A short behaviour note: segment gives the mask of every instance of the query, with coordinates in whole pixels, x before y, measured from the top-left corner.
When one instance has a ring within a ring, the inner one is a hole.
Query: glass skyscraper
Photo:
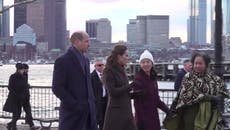
[[[169,15],[139,15],[135,18],[137,19],[130,19],[129,24],[127,24],[127,39],[128,43],[141,44],[148,44],[155,48],[167,48],[172,46],[169,44]]]
[[[0,0],[0,10],[2,10],[3,6],[3,0]]]
[[[26,4],[22,4],[22,5],[14,7],[14,32],[16,32],[16,29],[20,26],[24,24],[26,24],[26,15],[27,7],[26,9],[27,5]],[[14,3],[16,3],[24,1],[25,0],[14,0]]]
[[[189,5],[189,13],[188,26],[188,42],[192,45],[202,45],[206,44],[206,35],[207,13],[207,1],[205,0],[190,0]]]
[[[210,18],[211,22],[211,44],[214,44],[215,40],[214,42],[215,37],[214,39],[215,35],[215,0],[211,0],[211,20]]]
[[[223,35],[228,35],[229,37],[230,33],[230,1],[228,0],[222,0],[222,4],[223,16]]]
[[[2,35],[2,29],[3,31],[2,24],[2,14],[0,14],[0,38]],[[3,8],[3,0],[0,0],[0,10],[4,9]]]
[[[111,21],[109,19],[105,18],[99,18],[101,19],[87,20],[86,23],[86,32],[89,34],[90,38],[90,39],[94,39],[104,43],[111,43],[112,32]]]
[[[3,12],[5,13],[2,14],[2,28],[1,29],[2,33],[2,37],[9,37],[10,35],[10,12],[11,11],[7,10]],[[10,7],[8,6],[4,6],[4,8]]]

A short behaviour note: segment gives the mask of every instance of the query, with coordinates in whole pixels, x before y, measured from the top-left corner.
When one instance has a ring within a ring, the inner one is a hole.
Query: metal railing
[[[59,117],[59,112],[57,108],[59,107],[60,102],[58,98],[52,93],[52,90],[50,86],[32,86],[30,90],[30,100],[32,111],[33,118],[36,120],[40,120],[45,119],[43,120],[50,119],[58,119]],[[0,118],[11,118],[13,114],[6,112],[5,113],[2,109],[7,97],[8,93],[8,89],[6,85],[2,85],[1,87],[0,85]],[[172,102],[176,96],[177,94],[177,92],[173,90],[169,89],[159,89],[159,94],[162,101],[169,107],[171,106]],[[227,99],[225,103],[225,112],[230,112],[229,110],[230,108],[230,101]],[[161,121],[165,118],[165,113],[160,110],[159,112],[159,116]],[[25,113],[23,112],[21,117],[23,118],[25,117]]]
[[[169,107],[171,106],[172,102],[176,96],[177,95],[177,91],[170,89],[159,89],[159,95],[162,101]],[[166,115],[163,111],[159,110],[159,114],[160,122],[162,123],[164,118],[165,118]]]
[[[37,119],[52,119],[57,118],[59,117],[59,113],[58,109],[54,109],[58,107],[59,107],[60,102],[58,98],[56,98],[52,91],[51,87],[43,86],[32,86],[30,90],[30,100],[32,111],[33,118],[36,120]],[[0,118],[11,118],[12,116],[12,114],[7,112],[5,112],[1,109],[3,109],[3,106],[7,98],[8,94],[8,90],[7,86],[0,86]],[[25,116],[24,112],[23,112],[21,117],[24,118]]]

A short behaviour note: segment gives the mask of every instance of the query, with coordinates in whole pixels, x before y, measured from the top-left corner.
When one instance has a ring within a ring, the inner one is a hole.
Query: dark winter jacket
[[[180,87],[181,87],[181,83],[183,79],[183,78],[187,72],[186,73],[185,69],[181,69],[178,73],[174,84],[174,90],[179,91]]]
[[[167,113],[169,112],[169,108],[165,105],[165,103],[161,101],[158,92],[158,85],[156,79],[145,74],[142,70],[136,74],[133,82],[132,85],[134,92],[141,92],[141,94],[140,94],[134,98],[135,116],[136,121],[139,129],[148,130],[159,130],[161,129],[160,124],[158,111],[157,109],[159,108],[165,112]]]
[[[105,80],[105,85],[107,88],[108,93],[109,97],[108,103],[106,111],[104,126],[104,130],[136,130],[136,127],[134,121],[131,105],[131,99],[129,93],[131,89],[128,82],[128,79],[125,73],[124,68],[120,67],[115,67],[111,68],[105,68],[103,75]]]
[[[60,99],[61,103],[60,107],[59,126],[59,130],[97,130],[96,121],[95,105],[95,101],[93,91],[91,84],[90,75],[89,64],[89,60],[78,52],[77,50],[71,47],[67,52],[56,60],[54,66],[53,78],[52,89],[54,94]]]
[[[12,112],[14,111],[16,107],[15,105],[20,105],[22,101],[29,100],[29,91],[28,84],[25,77],[21,74],[17,72],[13,74],[12,74],[9,79],[9,82],[8,86],[9,92],[8,97],[4,106],[3,110],[8,112]]]

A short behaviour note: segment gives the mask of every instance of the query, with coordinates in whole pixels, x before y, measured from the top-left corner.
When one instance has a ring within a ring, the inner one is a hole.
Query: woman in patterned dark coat
[[[176,107],[177,111],[179,111],[183,113],[181,118],[181,120],[183,122],[179,123],[184,125],[180,128],[184,130],[189,130],[204,129],[206,130],[215,129],[219,126],[220,116],[220,104],[223,99],[224,98],[229,96],[226,86],[223,80],[219,77],[214,74],[213,74],[208,71],[208,67],[211,60],[207,55],[198,54],[194,54],[191,60],[191,61],[193,65],[193,71],[186,74],[182,82],[181,90],[180,90]]]

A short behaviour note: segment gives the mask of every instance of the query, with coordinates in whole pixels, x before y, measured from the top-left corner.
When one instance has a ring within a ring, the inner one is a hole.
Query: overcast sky
[[[187,24],[187,20],[189,12],[188,11],[188,0],[67,0],[67,28],[71,33],[77,30],[85,30],[85,21],[90,19],[107,18],[111,21],[112,29],[112,42],[116,42],[120,40],[126,40],[126,26],[130,19],[134,19],[138,15],[170,15],[170,37],[181,37],[183,42],[187,40],[187,30],[186,32]],[[6,5],[12,4],[14,0],[4,0]],[[209,38],[210,33],[210,28],[208,25],[208,36],[207,40],[210,41]],[[10,11],[13,12],[13,9]],[[11,16],[11,20],[13,19]],[[209,12],[208,15],[209,17]]]

